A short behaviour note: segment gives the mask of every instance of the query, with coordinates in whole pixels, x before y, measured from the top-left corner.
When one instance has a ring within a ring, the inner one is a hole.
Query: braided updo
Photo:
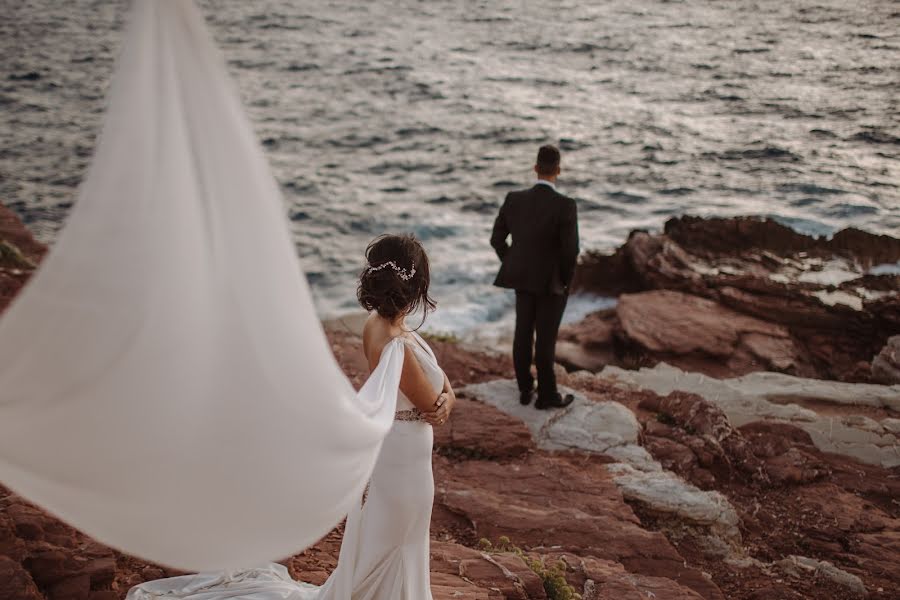
[[[361,273],[356,296],[361,306],[368,311],[375,311],[382,317],[392,322],[402,315],[411,314],[423,308],[423,321],[426,314],[436,308],[436,303],[429,295],[430,275],[428,258],[422,245],[413,235],[395,235],[385,234],[372,241],[366,249],[367,266]],[[393,265],[385,264],[393,261]]]

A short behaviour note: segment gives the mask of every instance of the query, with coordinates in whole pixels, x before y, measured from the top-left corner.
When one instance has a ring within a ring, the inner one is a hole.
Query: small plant
[[[509,552],[519,556],[532,571],[542,580],[544,589],[547,594],[549,600],[582,600],[581,595],[567,582],[565,575],[568,565],[561,559],[553,565],[547,566],[543,560],[531,558],[519,547],[513,544],[507,536],[500,536],[495,547],[488,538],[480,538],[479,543],[480,549],[486,552]]]
[[[656,413],[656,420],[660,423],[672,426],[676,425],[676,422],[673,416],[667,413],[663,412]]]
[[[0,240],[0,267],[16,269],[31,269],[35,268],[35,264],[23,254],[19,248],[13,244],[5,240]]]
[[[477,460],[489,460],[493,458],[492,455],[485,453],[482,449],[450,445],[436,444],[434,450],[438,454],[447,458],[458,461]]]
[[[460,341],[458,337],[454,334],[449,332],[434,331],[436,332],[427,332],[423,333],[423,337],[427,339],[432,341],[456,344]]]

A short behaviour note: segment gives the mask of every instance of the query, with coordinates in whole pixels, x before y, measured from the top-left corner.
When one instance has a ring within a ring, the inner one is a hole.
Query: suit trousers
[[[516,320],[513,347],[513,359],[517,382],[520,392],[534,389],[534,379],[531,373],[532,360],[537,368],[538,396],[543,399],[553,399],[558,392],[554,370],[556,341],[563,313],[567,303],[568,295],[544,294],[516,290]]]

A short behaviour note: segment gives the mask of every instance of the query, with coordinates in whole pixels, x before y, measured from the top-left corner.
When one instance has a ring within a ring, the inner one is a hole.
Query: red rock
[[[646,289],[645,284],[636,273],[628,252],[621,246],[614,254],[608,255],[590,250],[582,253],[572,284],[572,289],[578,291],[588,290],[608,295],[617,295],[621,293],[637,292]]]
[[[526,591],[520,577],[502,568],[496,562],[492,562],[480,557],[476,559],[463,559],[459,565],[459,573],[462,578],[478,583],[479,587],[499,590],[503,597],[518,600],[527,600],[531,597]],[[535,574],[522,563],[520,571],[529,571],[532,579],[537,580],[538,588],[542,590],[542,584]],[[491,561],[497,560],[490,556]]]
[[[575,563],[575,569],[584,580],[582,588],[589,579],[594,585],[587,584],[585,600],[644,600],[651,597],[657,600],[699,600],[704,597],[694,591],[667,578],[636,574],[626,571],[622,565],[614,562],[593,557],[577,558],[568,558]]]
[[[116,576],[117,562],[113,556],[102,558],[98,558],[91,560],[82,568],[82,572],[90,577],[91,585],[92,589],[97,589],[107,586],[113,582]]]
[[[785,327],[736,312],[708,299],[668,290],[659,290],[621,297],[617,310],[622,329],[629,341],[640,348],[677,366],[687,365],[692,370],[715,375],[738,375],[759,370],[774,370],[802,376],[814,374],[805,350],[797,344]]]
[[[577,289],[603,294],[657,290],[672,290],[707,299],[720,305],[714,312],[727,315],[720,307],[780,327],[789,336],[748,331],[729,355],[713,354],[717,360],[703,360],[696,354],[678,354],[678,366],[716,376],[736,375],[763,369],[848,381],[870,381],[873,374],[863,367],[884,346],[889,336],[900,334],[900,276],[864,274],[864,269],[872,264],[898,261],[900,240],[850,229],[837,233],[831,241],[802,235],[772,221],[753,218],[707,219],[684,217],[668,221],[665,235],[635,231],[611,257],[590,253],[583,257],[576,278]],[[619,337],[603,347],[586,339],[588,330],[596,327],[588,318],[584,321],[585,335],[578,335],[579,325],[569,326],[562,339],[580,345],[581,351],[565,346],[562,357],[568,367],[596,369],[602,362],[628,368],[649,365],[668,357],[665,353],[684,346],[686,339],[676,322],[654,336],[658,351],[642,346],[646,339],[632,340],[633,323],[626,328],[613,317],[602,317]],[[825,269],[830,264],[859,276],[832,286],[827,276],[817,282],[814,271]],[[656,323],[668,322],[677,311],[657,304],[642,311]],[[700,346],[722,351],[720,340],[706,338]],[[614,279],[621,278],[626,284],[618,285]]]
[[[830,239],[826,239],[824,243],[828,249],[837,252],[857,258],[866,266],[889,263],[895,263],[900,261],[900,240],[887,235],[877,235],[852,227],[837,231]]]
[[[676,472],[703,488],[708,489],[712,486],[710,469],[714,475],[728,479],[737,475],[748,477],[757,482],[767,481],[767,474],[763,463],[754,453],[751,445],[740,432],[732,427],[727,417],[720,408],[698,395],[676,391],[664,397],[648,396],[641,401],[640,408],[657,414],[660,418],[676,426],[664,429],[654,428],[657,435],[671,438],[678,446],[656,441],[647,445],[648,450],[660,460],[668,462]],[[682,450],[689,447],[701,469],[696,468]]]
[[[458,544],[443,542],[432,542],[431,553],[432,587],[433,591],[449,582],[459,586],[459,582],[465,581],[475,585],[478,589],[489,594],[484,597],[501,598],[546,599],[541,580],[516,556],[516,562],[511,563],[499,555],[489,555]]]
[[[437,431],[435,469],[437,491],[432,526],[432,581],[435,600],[501,600],[506,597],[544,598],[542,582],[515,553],[498,552],[485,557],[475,548],[479,537],[509,536],[533,557],[552,562],[565,556],[567,581],[580,590],[591,579],[595,598],[674,600],[704,598],[839,598],[846,591],[809,578],[773,583],[770,575],[752,567],[737,569],[709,556],[678,523],[666,523],[627,505],[605,471],[604,459],[535,450],[522,424],[478,403],[462,399],[448,426]],[[572,376],[568,381],[590,398],[621,402],[641,415],[647,449],[666,465],[697,484],[722,491],[739,511],[746,550],[759,560],[777,561],[791,554],[817,557],[861,577],[869,590],[896,590],[900,584],[900,523],[895,512],[900,483],[894,472],[817,451],[806,433],[784,423],[752,423],[735,430],[718,413],[689,395],[661,399],[651,392],[619,389],[597,379]],[[770,272],[792,258],[762,250],[755,224],[741,223],[733,231],[749,253],[740,257],[722,244],[722,254],[693,247],[676,234],[671,237],[636,233],[608,264],[616,268],[600,274],[624,293],[666,288],[719,303],[719,309],[766,322],[766,327],[741,330],[730,354],[715,357],[728,371],[764,357],[777,369],[790,370],[793,351],[786,339],[807,347],[818,374],[859,378],[869,371],[868,362],[884,345],[890,331],[900,331],[900,300],[890,294],[864,302],[862,312],[825,307],[805,295],[817,286],[771,281]],[[113,552],[0,487],[0,599],[43,600],[42,589],[52,598],[121,599],[132,584],[181,573]],[[570,331],[570,340],[605,360],[658,360],[649,349],[644,357],[627,354],[642,348],[628,336],[613,309]],[[435,351],[454,385],[512,376],[510,357],[476,352],[458,343],[434,340]],[[321,584],[336,565],[342,529],[338,527],[312,548],[285,561],[296,578]],[[328,331],[337,359],[353,382],[362,383],[369,367],[361,357],[359,337],[347,332]],[[0,240],[14,238],[26,256],[38,261],[44,250],[9,211],[0,210]],[[893,244],[850,233],[828,251],[890,257]],[[0,270],[0,311],[31,274]],[[852,290],[857,283],[889,293],[897,287],[887,278],[864,277],[835,289]],[[707,351],[692,350],[678,359],[712,369]],[[795,249],[808,243],[773,230],[777,247]],[[705,335],[703,348],[727,348],[730,337]],[[664,410],[672,422],[654,420]],[[639,335],[653,340],[652,330]],[[790,336],[771,335],[786,329]]]
[[[43,587],[47,587],[68,576],[77,572],[78,563],[73,555],[59,548],[36,552],[25,561],[25,565],[35,578],[37,583]]]
[[[6,513],[4,508],[0,508],[0,555],[19,562],[27,555],[27,550],[25,541],[20,537],[11,518]],[[0,486],[0,495],[2,495],[3,488]]]
[[[515,554],[507,553],[499,553],[491,557],[495,564],[499,565],[506,573],[512,573],[521,584],[521,588],[524,590],[526,598],[535,600],[543,598],[546,594],[542,579],[524,562],[523,558]]]
[[[886,332],[896,332],[900,331],[900,293],[895,292],[878,298],[866,301],[863,306],[865,311],[873,315],[877,327]],[[891,288],[892,290],[896,290],[900,289],[900,276],[897,276],[895,281]]]
[[[0,598],[12,600],[44,600],[44,596],[41,594],[29,573],[16,561],[6,556],[0,555]]]
[[[534,453],[510,466],[480,460],[457,463],[436,460],[437,504],[446,506],[451,512],[465,516],[473,530],[472,537],[496,540],[501,536],[508,536],[513,544],[539,552],[547,546],[581,556],[588,555],[621,563],[631,572],[669,578],[693,589],[706,598],[723,598],[717,587],[685,564],[663,535],[646,531],[626,504],[600,461],[553,458]]]
[[[17,216],[8,208],[0,204],[0,244],[7,244],[6,248],[23,254],[27,262],[34,264],[38,263],[46,252],[46,246],[36,241],[32,235]],[[34,269],[18,263],[14,265],[6,265],[0,261],[0,315],[31,276]]]
[[[848,228],[837,232],[830,238],[814,238],[800,233],[771,219],[753,217],[707,218],[682,216],[669,219],[664,226],[665,234],[690,252],[710,256],[732,256],[738,253],[766,251],[782,256],[795,254],[799,252],[811,252],[827,255],[837,254],[854,258],[866,266],[900,261],[900,240],[886,235],[873,234],[854,228]]]
[[[643,293],[622,295],[617,306],[617,315],[628,338],[652,352],[680,355],[698,352],[720,357],[730,357],[745,335],[754,334],[764,339],[786,340],[790,345],[790,335],[785,328],[732,311],[708,299],[668,290],[658,290]]]
[[[90,576],[85,574],[68,577],[51,585],[46,596],[48,600],[88,600],[91,593],[90,584]]]
[[[896,384],[900,383],[900,334],[890,338],[882,349],[871,362],[871,370],[873,379],[881,383],[888,384]]]
[[[24,225],[19,217],[10,209],[0,203],[0,240],[4,240],[16,246],[26,257],[35,262],[39,262],[47,250],[46,246],[36,240],[31,233]]]
[[[465,580],[460,577],[446,574],[437,573],[432,575],[432,595],[434,600],[504,600],[503,594],[499,591],[491,590],[487,590]]]
[[[44,525],[47,521],[46,516],[39,510],[31,506],[23,504],[13,504],[8,507],[6,511],[15,527],[16,532],[21,539],[37,541],[44,539]]]
[[[613,347],[616,330],[614,309],[609,309],[591,314],[577,324],[564,326],[560,330],[559,339],[556,350],[556,361],[570,370],[586,370],[594,372],[598,371],[608,364],[616,364],[616,359]]]
[[[471,458],[492,459],[507,459],[519,456],[533,449],[534,445],[530,432],[521,420],[511,417],[491,406],[465,398],[460,397],[454,410],[445,426],[436,428],[434,433],[436,450],[444,454]]]
[[[818,461],[815,456],[796,448],[790,448],[785,452],[765,462],[765,470],[772,483],[789,484],[811,483],[823,478],[829,474],[827,467]]]

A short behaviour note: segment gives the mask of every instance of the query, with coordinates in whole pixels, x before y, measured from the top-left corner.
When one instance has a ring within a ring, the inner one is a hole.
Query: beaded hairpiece
[[[393,261],[388,261],[376,266],[368,266],[366,271],[372,272],[381,270],[389,266],[395,271],[402,280],[407,281],[411,279],[415,275],[416,271],[414,264],[409,271],[400,267]]]

